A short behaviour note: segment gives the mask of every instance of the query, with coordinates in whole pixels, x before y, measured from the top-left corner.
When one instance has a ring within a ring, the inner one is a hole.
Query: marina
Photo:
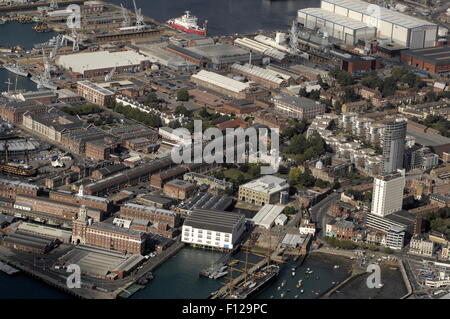
[[[392,199],[395,203],[393,211],[372,213],[365,208],[384,210],[382,203],[395,193],[416,196],[417,186],[407,184],[405,172],[418,163],[407,163],[411,167],[390,171],[389,190],[382,196],[368,196],[386,183],[384,160],[386,127],[398,125],[398,143],[424,160],[431,180],[446,176],[435,172],[445,159],[433,149],[414,149],[405,142],[407,118],[402,108],[390,109],[385,105],[426,103],[436,88],[445,88],[435,95],[437,102],[444,97],[447,84],[434,86],[434,75],[429,75],[427,84],[411,70],[414,66],[396,64],[379,54],[377,29],[359,21],[354,23],[367,34],[365,40],[351,27],[352,36],[329,35],[314,15],[319,1],[308,0],[266,1],[261,0],[206,2],[193,1],[87,1],[80,6],[83,18],[81,28],[66,23],[67,12],[54,1],[28,12],[17,7],[0,19],[0,91],[3,146],[0,161],[0,273],[0,296],[8,294],[3,282],[24,282],[31,287],[44,283],[50,292],[56,289],[55,298],[110,299],[349,299],[405,298],[411,296],[413,284],[440,286],[448,280],[448,273],[419,272],[417,283],[410,284],[411,261],[418,259],[407,254],[437,255],[434,241],[418,237],[426,234],[413,217],[383,229],[377,219],[406,214],[401,196]],[[268,175],[258,171],[268,162],[246,163],[175,163],[169,148],[187,143],[173,132],[176,128],[195,129],[196,119],[224,131],[229,127],[279,127],[284,169]],[[80,288],[73,290],[66,283],[68,269],[79,264],[84,279]],[[371,263],[382,266],[382,281],[369,291],[365,283]],[[372,131],[357,131],[359,115],[366,111],[374,113],[367,122]],[[427,126],[443,136],[448,120]],[[419,90],[421,100],[403,100],[398,91],[413,95]],[[364,149],[361,162],[354,163],[354,151]],[[416,35],[408,26],[405,39],[409,44]],[[327,12],[327,19],[337,21],[336,12]],[[430,194],[430,202],[447,200]],[[397,168],[403,165],[404,154],[390,154],[402,159]],[[337,88],[344,87],[347,94],[339,96]],[[412,44],[427,47],[426,39]],[[391,66],[399,72],[382,73]],[[371,84],[361,74],[375,77]],[[338,151],[348,142],[347,153]],[[446,207],[438,212],[448,217]],[[367,30],[374,33],[369,40]],[[374,163],[366,166],[369,157]],[[334,97],[341,99],[335,106]]]

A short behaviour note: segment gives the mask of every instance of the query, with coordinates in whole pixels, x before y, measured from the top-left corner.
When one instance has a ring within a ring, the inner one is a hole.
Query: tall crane
[[[58,4],[57,0],[51,0],[50,7],[50,8],[54,10],[58,9]]]
[[[72,29],[73,46],[73,52],[78,52],[80,50],[79,45],[79,36],[77,32],[75,27],[73,28]]]
[[[50,59],[53,63],[56,59],[56,58],[58,50],[61,40],[60,41],[61,36],[60,33],[57,37],[57,41],[56,39],[55,44],[50,54]]]
[[[117,68],[117,66],[114,66],[112,70],[105,76],[105,82],[107,82],[111,81],[114,75]]]
[[[297,54],[298,50],[298,34],[297,23],[295,19],[292,24],[291,30],[290,33],[290,46],[293,53],[293,54]]]
[[[8,85],[7,93],[8,92],[9,94],[10,90],[10,86],[13,84],[10,80],[11,79],[9,77],[7,82],[4,83]]]
[[[129,27],[131,24],[131,20],[127,10],[124,8],[122,4],[120,4],[122,9],[122,17],[123,15],[122,27]]]
[[[136,16],[136,25],[137,29],[144,29],[147,27],[144,21],[144,16],[142,15],[142,11],[140,7],[138,10],[135,0],[133,0],[134,7]]]

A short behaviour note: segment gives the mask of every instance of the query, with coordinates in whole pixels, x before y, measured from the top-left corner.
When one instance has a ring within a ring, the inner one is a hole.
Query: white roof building
[[[216,73],[204,70],[202,70],[196,74],[192,75],[192,79],[197,79],[225,89],[237,93],[239,93],[248,89],[250,85],[247,83],[243,83],[241,82]]]
[[[260,178],[249,182],[241,186],[241,187],[250,189],[256,192],[260,192],[268,194],[272,194],[288,189],[289,185],[285,179],[270,175],[266,175]]]
[[[263,79],[267,81],[272,82],[278,85],[282,85],[283,83],[287,83],[291,78],[290,76],[283,73],[277,72],[272,70],[259,67],[254,65],[247,64],[241,65],[236,63],[231,66],[231,68],[241,73],[246,74]]]
[[[387,40],[412,49],[419,48],[434,47],[438,31],[438,27],[436,24],[411,16],[360,0],[321,0],[321,9],[325,10],[337,15],[343,15],[350,21],[361,22],[368,26],[376,28],[376,34],[378,38]]]
[[[282,214],[280,214],[275,220],[275,224],[281,226],[287,225],[286,224],[288,220],[288,217],[286,215]]]
[[[249,38],[243,37],[245,38],[237,38],[234,42],[235,45],[254,51],[275,59],[280,61],[287,57],[286,53],[280,51],[268,45],[254,40]]]
[[[149,58],[133,51],[120,51],[116,52],[102,51],[96,51],[98,52],[79,53],[59,56],[57,59],[56,64],[66,69],[71,70],[74,72],[82,74],[87,71],[93,70],[108,69],[116,67],[117,68],[140,65],[143,61],[149,61]]]
[[[252,221],[255,225],[263,227],[267,229],[269,229],[273,226],[277,219],[281,214],[285,207],[286,206],[277,206],[269,204],[265,204],[252,219]]]

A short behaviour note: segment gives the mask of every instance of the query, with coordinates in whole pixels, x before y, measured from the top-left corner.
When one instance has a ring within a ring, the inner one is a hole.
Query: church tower
[[[88,220],[87,211],[86,207],[83,204],[80,208],[77,218],[73,221],[72,236],[72,243],[75,244],[85,244],[86,242],[86,231],[88,224]]]

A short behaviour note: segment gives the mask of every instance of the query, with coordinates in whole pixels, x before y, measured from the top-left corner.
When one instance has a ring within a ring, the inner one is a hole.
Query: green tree
[[[175,112],[176,114],[183,115],[187,117],[188,117],[192,114],[191,113],[190,111],[186,109],[187,108],[181,105],[180,105],[176,107]]]
[[[187,89],[186,88],[182,88],[177,91],[177,100],[180,101],[189,101],[189,94]]]
[[[283,211],[283,214],[290,215],[294,215],[298,212],[297,211],[293,206],[286,206]]]

